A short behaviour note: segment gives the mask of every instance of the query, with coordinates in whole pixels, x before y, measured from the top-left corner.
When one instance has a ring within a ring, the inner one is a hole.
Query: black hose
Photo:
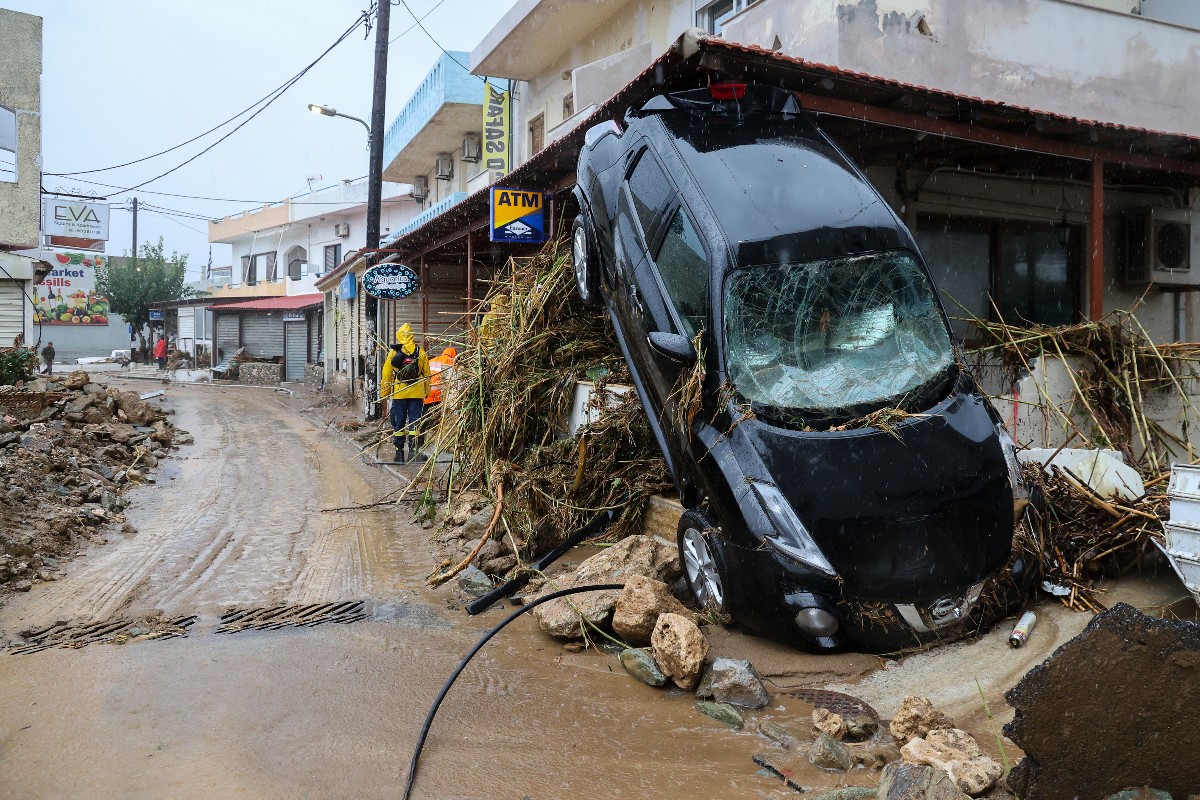
[[[476,615],[485,611],[500,600],[513,594],[526,584],[534,573],[544,571],[548,566],[584,540],[602,531],[616,519],[624,503],[617,507],[605,510],[591,520],[582,528],[568,536],[564,541],[537,561],[532,569],[522,571],[515,577],[467,605],[466,610],[469,615]]]
[[[465,656],[443,686],[432,706],[424,722],[410,763],[408,777],[402,800],[409,800],[414,785],[418,762],[434,718],[441,704],[451,687],[470,661],[494,635],[520,616],[541,604],[560,597],[590,591],[620,590],[624,588],[624,584],[600,584],[575,587],[556,591],[533,600],[511,614],[484,635]]]

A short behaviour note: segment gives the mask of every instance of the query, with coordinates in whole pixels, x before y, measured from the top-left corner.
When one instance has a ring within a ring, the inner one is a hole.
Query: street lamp
[[[371,141],[371,128],[365,120],[351,115],[340,113],[334,108],[314,103],[310,103],[307,108],[312,112],[320,115],[334,117],[342,117],[356,121],[363,125],[367,131],[368,141],[368,147],[370,147]]]

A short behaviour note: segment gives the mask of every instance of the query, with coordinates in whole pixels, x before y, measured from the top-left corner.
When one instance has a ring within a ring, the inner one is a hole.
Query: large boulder
[[[89,376],[85,371],[77,370],[70,373],[62,382],[64,388],[70,390],[80,390],[91,382]]]
[[[674,613],[697,621],[698,617],[673,596],[668,586],[661,581],[645,576],[634,576],[628,581],[616,600],[613,622],[613,632],[626,641],[635,645],[648,645],[658,618],[662,613]]]
[[[810,747],[807,756],[809,762],[818,768],[844,772],[849,770],[853,767],[854,761],[848,749],[839,741],[827,733],[821,733]]]
[[[916,696],[906,696],[898,712],[890,723],[889,728],[894,738],[902,745],[912,739],[924,737],[932,730],[955,728],[954,722],[934,707],[927,698]]]
[[[946,773],[926,765],[920,765],[899,761],[887,765],[882,771],[876,795],[877,800],[968,800],[968,796],[962,792]]]
[[[649,577],[664,582],[673,581],[681,572],[677,549],[648,536],[634,534],[584,561],[573,573],[548,581],[540,596],[562,589],[599,584],[624,584],[635,576]],[[613,614],[620,589],[582,593],[552,600],[537,607],[532,613],[542,630],[554,637],[577,638],[583,635],[582,618],[599,627],[607,626]]]
[[[651,638],[654,657],[663,673],[672,679],[675,684],[681,688],[690,690],[696,688],[709,648],[708,642],[693,621],[681,615],[666,613],[659,617]]]
[[[985,755],[975,739],[961,729],[934,729],[923,738],[912,739],[901,748],[902,757],[907,762],[927,765],[946,772],[962,791],[973,796],[982,794],[991,788],[1002,775],[1003,769],[999,763]]]

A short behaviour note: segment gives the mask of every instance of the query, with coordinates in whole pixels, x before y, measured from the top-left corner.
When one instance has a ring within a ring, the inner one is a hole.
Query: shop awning
[[[323,305],[324,294],[311,294],[265,298],[261,299],[220,305],[213,308],[213,312],[239,311],[237,312],[254,311],[297,311]]]

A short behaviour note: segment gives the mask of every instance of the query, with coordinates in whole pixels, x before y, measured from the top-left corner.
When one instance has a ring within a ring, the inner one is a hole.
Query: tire
[[[598,264],[596,255],[595,234],[586,212],[578,215],[572,224],[572,253],[577,293],[585,306],[596,307],[601,305]]]
[[[728,572],[723,543],[712,519],[703,510],[689,509],[683,514],[678,527],[677,543],[685,580],[700,610],[728,614]]]

